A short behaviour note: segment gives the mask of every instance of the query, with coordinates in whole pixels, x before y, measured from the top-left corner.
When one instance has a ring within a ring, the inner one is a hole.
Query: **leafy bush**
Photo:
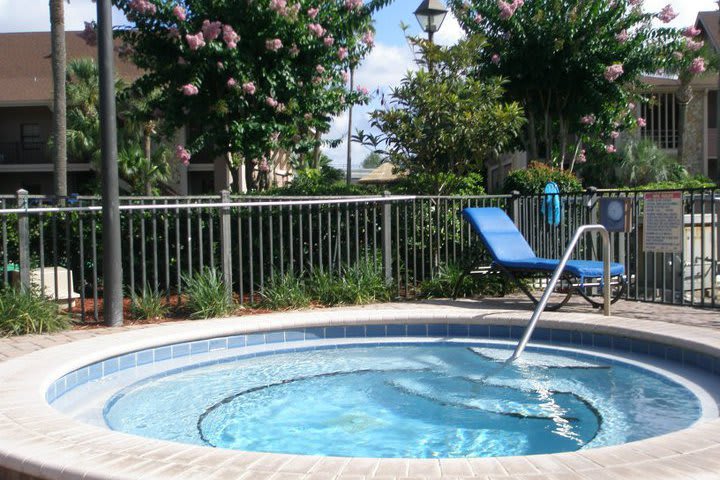
[[[714,188],[716,187],[715,182],[701,175],[691,176],[678,181],[668,181],[651,183],[635,187],[639,190],[676,190],[691,189]]]
[[[399,181],[390,187],[392,193],[414,195],[459,195],[464,196],[483,195],[486,193],[484,187],[485,183],[482,175],[474,172],[463,175],[459,175],[448,172],[435,174],[427,173],[418,173],[402,177]]]
[[[661,182],[678,182],[690,178],[687,170],[674,158],[666,153],[650,140],[644,140],[637,142],[629,142],[622,151],[622,159],[617,170],[618,184],[629,187],[634,187]]]
[[[322,196],[371,195],[381,192],[377,187],[373,187],[353,184],[348,186],[344,180],[337,180],[334,175],[323,174],[321,170],[309,169],[298,173],[290,185],[283,187],[275,187],[263,192],[258,192],[262,195],[283,196]]]
[[[392,298],[393,290],[391,286],[386,281],[380,268],[372,262],[361,262],[357,264],[343,269],[343,274],[341,280],[343,287],[341,290],[341,301],[344,303],[358,305],[387,301]]]
[[[543,192],[546,184],[551,181],[556,183],[562,193],[569,193],[582,191],[582,185],[578,178],[573,174],[567,171],[561,171],[539,162],[532,162],[527,169],[512,171],[505,180],[504,189],[506,193],[517,191],[522,195],[536,195]]]
[[[164,299],[164,292],[157,291],[148,285],[146,285],[141,292],[131,292],[131,298],[130,311],[132,318],[139,320],[158,319],[166,317],[170,310]]]
[[[322,270],[315,269],[310,277],[308,283],[309,294],[316,300],[323,305],[332,306],[343,303],[343,284],[335,274]]]
[[[61,313],[57,304],[42,296],[36,291],[23,291],[10,287],[0,288],[0,334],[5,336],[16,335],[49,333],[63,330],[69,327],[69,319],[67,315]]]
[[[228,293],[220,272],[213,268],[207,268],[207,267],[191,276],[184,276],[184,282],[186,286],[186,307],[190,313],[190,317],[194,319],[200,319],[226,316],[235,310],[235,305],[231,297]]]
[[[418,295],[422,298],[441,298],[470,297],[475,295],[479,290],[479,286],[476,277],[471,275],[465,275],[462,268],[456,264],[449,264],[447,265],[441,265],[436,276],[421,283],[418,288]]]
[[[310,297],[307,291],[302,280],[292,273],[289,272],[282,275],[277,274],[272,276],[261,292],[261,306],[274,310],[281,309],[302,308],[310,305]]]

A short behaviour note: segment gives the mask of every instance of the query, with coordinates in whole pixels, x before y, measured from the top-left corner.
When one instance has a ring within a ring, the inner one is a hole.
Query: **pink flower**
[[[628,103],[628,110],[633,111],[635,110],[636,106],[636,104],[632,102]]]
[[[689,38],[685,38],[686,47],[691,51],[697,51],[701,49],[704,45],[704,41],[695,41]]]
[[[284,103],[278,102],[275,108],[277,112],[284,112],[286,109],[286,107]]]
[[[684,56],[683,52],[679,51],[675,51],[677,52],[673,52],[673,55],[676,60],[681,60],[685,57]]]
[[[482,22],[484,18],[483,17],[479,12],[478,14],[476,14],[474,18],[474,22],[479,24],[480,23]]]
[[[329,47],[333,45],[335,40],[334,39],[332,36],[326,36],[323,40],[324,45]]]
[[[156,13],[157,7],[152,3],[148,0],[131,0],[128,5],[131,9],[141,14],[148,14],[152,15]]]
[[[645,119],[641,117],[638,117],[637,119],[637,123],[640,128],[642,128],[646,127],[647,123]]]
[[[232,77],[227,80],[227,86],[231,88],[235,87],[237,85],[237,81],[233,78]]]
[[[514,14],[519,5],[515,2],[511,3],[508,3],[502,0],[497,0],[497,4],[500,9],[500,18],[504,20],[510,19]]]
[[[627,30],[623,29],[622,31],[615,35],[616,40],[620,43],[624,43],[628,40],[629,36]]]
[[[183,163],[183,165],[188,166],[190,162],[191,156],[189,152],[181,145],[177,145],[175,151],[175,155],[177,159]]]
[[[576,163],[583,164],[581,163],[586,163],[587,160],[586,155],[586,150],[584,149],[580,151],[576,158]]]
[[[254,95],[256,88],[253,82],[247,82],[242,85],[242,88],[243,92],[250,95]]]
[[[362,86],[358,86],[357,88],[357,92],[363,95],[368,95],[369,91],[366,87]]]
[[[348,10],[352,10],[357,9],[363,6],[363,0],[345,0],[345,6]]]
[[[374,34],[372,31],[368,30],[363,34],[362,41],[364,43],[369,47],[372,47],[374,44]]]
[[[689,70],[690,73],[696,75],[702,73],[706,70],[705,61],[703,57],[698,57],[693,60]]]
[[[271,107],[275,109],[278,105],[278,101],[271,97],[266,97],[266,104]]]
[[[668,4],[658,13],[657,18],[661,20],[664,23],[668,23],[675,19],[679,14],[673,10],[672,5]]]
[[[182,93],[187,96],[193,96],[198,94],[199,92],[199,88],[192,84],[187,84],[182,87]]]
[[[273,39],[270,39],[266,41],[266,48],[267,50],[276,52],[281,49],[283,45],[282,44],[281,40],[277,38]]]
[[[343,71],[341,74],[341,76],[344,82],[346,82],[348,81],[350,76],[348,71]]]
[[[271,0],[270,3],[269,8],[274,11],[283,16],[287,16],[287,4],[286,0]]]
[[[77,35],[84,40],[87,45],[92,46],[97,46],[97,32],[95,28],[95,24],[92,22],[84,22],[85,27],[82,32]]]
[[[613,145],[606,145],[605,148],[606,153],[611,154],[613,154],[617,152],[617,150],[615,146]]]
[[[311,23],[313,24],[308,25],[308,29],[318,38],[322,37],[325,33],[325,29],[319,24],[315,23]]]
[[[615,65],[608,66],[605,71],[604,76],[609,82],[613,82],[619,78],[624,72],[622,64],[613,64]]]
[[[345,47],[340,47],[337,52],[337,57],[338,55],[339,60],[344,60],[348,55],[348,49]]]
[[[496,65],[500,63],[501,58],[499,54],[496,53],[492,55],[491,59],[492,63],[496,64]]]
[[[289,52],[292,57],[296,57],[299,54],[300,50],[296,44],[293,44],[289,50]]]
[[[223,39],[226,44],[228,48],[234,49],[237,47],[237,43],[240,37],[239,36],[230,25],[223,25],[222,27],[223,35]]]
[[[629,4],[632,6],[636,6],[640,5],[643,1],[644,0],[629,0]]]
[[[596,122],[596,118],[594,114],[584,115],[580,120],[581,125],[592,125]]]
[[[322,77],[318,76],[314,76],[311,80],[311,81],[314,85],[318,85],[322,83],[323,81]]]
[[[695,26],[689,26],[683,31],[683,35],[688,38],[693,38],[699,36],[702,32],[702,30],[694,27]]]
[[[207,19],[203,21],[202,28],[202,32],[206,41],[212,41],[218,38],[221,32],[222,28],[222,23],[218,21],[211,22]]]
[[[204,41],[204,37],[202,32],[198,32],[197,34],[193,35],[187,34],[185,37],[187,42],[190,49],[194,51],[206,45],[206,42]]]
[[[316,65],[315,69],[317,72],[317,73],[321,74],[325,73],[326,70],[324,66],[317,64],[319,65]]]
[[[610,133],[610,137],[614,140],[617,139],[620,135],[621,134],[617,131],[613,131]]]
[[[308,13],[309,18],[314,19],[316,18],[319,12],[319,9],[317,8],[311,8],[307,10],[307,15]]]
[[[173,13],[178,20],[181,21],[185,21],[186,19],[186,13],[185,9],[181,6],[180,5],[176,5],[173,9]]]

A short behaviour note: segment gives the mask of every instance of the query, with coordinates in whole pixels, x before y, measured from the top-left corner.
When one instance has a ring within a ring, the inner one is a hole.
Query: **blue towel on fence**
[[[560,198],[560,190],[558,186],[555,182],[548,182],[545,187],[543,201],[541,205],[541,212],[546,218],[547,223],[552,226],[557,226],[561,223],[562,212]]]

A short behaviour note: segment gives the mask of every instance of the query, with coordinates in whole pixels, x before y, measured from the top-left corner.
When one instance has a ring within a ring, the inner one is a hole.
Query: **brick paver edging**
[[[529,313],[478,309],[461,306],[407,304],[360,309],[343,309],[275,314],[241,318],[165,324],[87,338],[46,348],[12,358],[0,364],[0,478],[15,479],[272,479],[323,480],[471,478],[494,479],[614,479],[619,478],[720,479],[720,419],[705,421],[685,430],[639,442],[562,454],[515,457],[465,459],[377,459],[322,457],[241,452],[167,442],[134,436],[80,423],[60,414],[45,402],[46,390],[53,381],[78,368],[109,357],[162,345],[243,333],[321,326],[430,323],[478,324],[523,326],[527,321]],[[720,358],[720,332],[709,329],[657,322],[579,313],[548,313],[540,323],[541,327],[604,334],[662,343]],[[34,343],[53,344],[52,337],[34,337]],[[2,343],[0,354],[13,357],[9,344]],[[61,342],[90,334],[67,335]]]

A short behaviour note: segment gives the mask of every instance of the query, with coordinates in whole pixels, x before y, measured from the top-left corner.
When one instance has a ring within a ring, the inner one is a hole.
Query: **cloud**
[[[16,0],[0,0],[0,32],[50,31],[49,8],[48,1],[33,0],[24,2]],[[95,20],[97,5],[90,0],[73,0],[69,4],[65,2],[65,30],[83,30],[85,21]],[[114,10],[113,15],[113,25],[123,25],[127,23],[124,16],[121,12]]]
[[[438,44],[445,45],[452,45],[456,43],[465,36],[464,32],[457,19],[451,11],[447,16],[440,29],[435,35],[434,39]]]
[[[412,51],[409,46],[397,46],[378,43],[358,69],[355,75],[355,81],[356,85],[362,85],[370,89],[374,89],[399,84],[401,80],[408,70],[413,70],[417,68]]]

